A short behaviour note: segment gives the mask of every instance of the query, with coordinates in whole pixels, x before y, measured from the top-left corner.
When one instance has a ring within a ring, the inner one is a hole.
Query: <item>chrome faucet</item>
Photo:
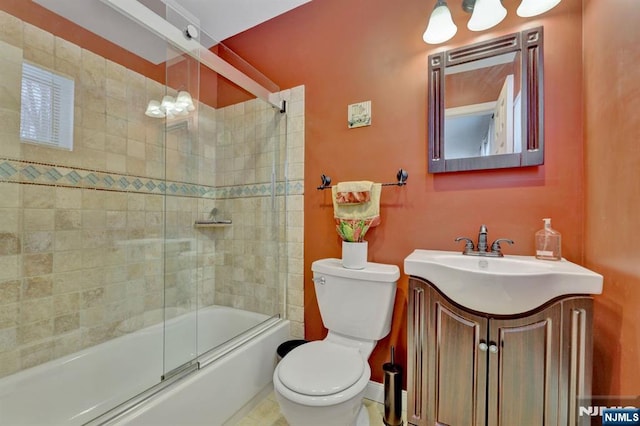
[[[478,240],[477,251],[480,252],[486,252],[488,247],[487,244],[487,230],[486,225],[482,224],[480,227],[478,236]]]
[[[474,246],[473,240],[467,237],[457,237],[454,241],[465,241],[465,247],[462,254],[465,255],[484,256],[493,257],[502,257],[502,255],[500,243],[504,242],[510,244],[514,244],[513,240],[504,238],[500,238],[494,241],[491,245],[490,251],[488,250],[487,237],[488,232],[486,225],[482,224],[480,227],[478,236],[477,251]]]

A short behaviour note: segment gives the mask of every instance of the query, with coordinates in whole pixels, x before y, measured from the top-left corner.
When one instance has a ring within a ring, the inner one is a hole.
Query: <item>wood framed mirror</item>
[[[485,41],[429,55],[428,100],[428,172],[435,173],[531,166],[544,164],[543,51],[543,27],[537,27]]]

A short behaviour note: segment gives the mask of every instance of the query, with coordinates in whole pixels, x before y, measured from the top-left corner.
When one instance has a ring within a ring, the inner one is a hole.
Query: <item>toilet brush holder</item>
[[[402,367],[395,363],[395,349],[391,346],[391,359],[389,363],[383,364],[384,380],[384,414],[383,421],[386,426],[398,426],[403,425],[402,414]]]

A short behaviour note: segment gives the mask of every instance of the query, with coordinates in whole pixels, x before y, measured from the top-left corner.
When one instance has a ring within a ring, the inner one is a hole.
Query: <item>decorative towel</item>
[[[375,219],[336,219],[336,231],[343,241],[350,242],[363,242],[366,233]]]
[[[346,204],[338,202],[338,195],[341,189],[345,188],[349,191],[341,191],[344,192],[355,192],[349,190],[366,188],[363,182],[346,182],[343,184],[338,184],[332,188],[334,211],[334,216],[337,227],[343,222],[353,225],[357,221],[365,221],[367,228],[374,227],[380,223],[380,198],[382,185],[378,183],[367,182],[370,188],[370,193],[369,200],[356,204],[350,203]],[[358,193],[364,191],[354,191]]]
[[[334,197],[337,204],[359,204],[371,201],[371,189],[373,185],[373,182],[367,181],[356,181],[354,182],[347,182],[339,183],[336,187],[336,193]]]

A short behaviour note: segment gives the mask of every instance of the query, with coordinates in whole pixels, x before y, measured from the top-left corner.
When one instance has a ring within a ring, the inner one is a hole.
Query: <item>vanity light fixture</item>
[[[437,2],[430,17],[428,25],[423,35],[423,40],[429,44],[437,44],[442,43],[452,38],[457,33],[457,28],[452,19],[451,13],[445,0],[437,0]]]
[[[538,15],[543,13],[551,9],[560,3],[561,0],[522,0],[516,12],[518,16],[525,17],[530,17]]]
[[[507,16],[507,11],[502,4],[502,0],[462,0],[462,8],[467,12],[472,14],[467,26],[470,31],[483,31],[491,28],[500,23]],[[422,40],[429,44],[438,44],[443,43],[451,39],[457,33],[457,27],[453,21],[450,11],[445,0],[437,0]],[[559,4],[561,0],[522,0],[517,10],[517,15],[523,17],[532,17],[546,12]]]
[[[190,112],[194,111],[195,109],[191,95],[185,91],[180,91],[175,98],[168,95],[164,96],[161,102],[154,100],[149,101],[145,114],[150,117],[157,118],[162,118],[166,117],[170,119],[180,116],[186,116]]]
[[[507,16],[507,11],[502,4],[501,0],[476,0],[473,9],[472,15],[467,25],[468,29],[472,31],[484,31],[500,23]]]

